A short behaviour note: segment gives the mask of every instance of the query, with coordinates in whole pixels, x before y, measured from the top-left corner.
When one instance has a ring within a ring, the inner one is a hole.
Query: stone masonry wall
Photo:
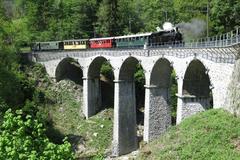
[[[227,109],[233,113],[237,115],[240,115],[240,59],[238,59],[235,64],[233,73],[232,77],[231,82],[228,89],[228,97],[226,103]]]
[[[196,114],[196,113],[204,111],[210,108],[210,103],[209,98],[184,98],[183,101],[184,108],[183,106],[182,111],[182,117],[183,119],[191,116],[192,115]]]

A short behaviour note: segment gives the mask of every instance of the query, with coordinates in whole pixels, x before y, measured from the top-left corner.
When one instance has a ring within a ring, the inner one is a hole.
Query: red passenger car
[[[114,39],[113,37],[110,37],[106,38],[96,38],[88,40],[90,41],[90,48],[111,48],[115,47],[113,45]]]

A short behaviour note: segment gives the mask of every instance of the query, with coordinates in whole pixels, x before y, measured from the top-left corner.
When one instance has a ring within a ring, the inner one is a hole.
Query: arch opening
[[[62,80],[67,79],[68,79],[82,86],[83,84],[83,79],[82,81],[83,76],[83,72],[80,65],[77,60],[74,59],[69,57],[62,60],[58,65],[56,69],[55,75],[57,83],[58,82]]]
[[[142,67],[137,59],[133,57],[128,57],[123,63],[120,69],[119,75],[119,79],[115,84],[115,88],[119,90],[117,90],[115,96],[119,99],[115,103],[116,110],[114,120],[114,128],[119,128],[115,132],[116,136],[113,142],[118,143],[112,145],[120,147],[113,150],[119,153],[113,153],[119,155],[128,153],[137,149],[140,143],[143,139],[144,112],[144,92],[145,77],[144,72]]]
[[[113,108],[114,104],[114,87],[113,82],[114,76],[112,67],[105,57],[96,57],[91,63],[88,70],[88,78],[87,76],[88,82],[88,93],[89,111],[90,115],[93,115],[107,108]]]
[[[209,77],[208,72],[202,62],[198,60],[193,60],[189,65],[185,73],[185,74],[183,82],[183,107],[182,118],[188,117],[189,116],[195,113],[209,109],[213,108],[213,99],[212,95],[210,78]]]
[[[172,125],[176,125],[176,116],[177,100],[176,96],[177,88],[177,83],[175,77],[175,73],[173,68],[171,64],[167,59],[161,58],[154,64],[150,77],[150,86],[146,86],[147,95],[148,99],[148,108],[149,112],[146,113],[148,113],[146,121],[148,127],[145,127],[145,133],[146,131],[145,137],[146,135],[145,140],[148,141],[152,139],[157,137],[164,132]]]

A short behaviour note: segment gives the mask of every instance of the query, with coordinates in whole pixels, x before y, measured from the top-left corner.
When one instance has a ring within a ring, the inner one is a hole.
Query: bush
[[[0,127],[0,159],[29,159],[33,160],[42,159],[55,159],[53,160],[67,159],[69,160],[74,159],[73,154],[71,150],[71,145],[64,139],[64,144],[58,145],[51,143],[45,134],[45,130],[42,123],[35,119],[30,115],[24,115],[22,110],[18,110],[14,113],[10,109],[5,112],[3,122]]]

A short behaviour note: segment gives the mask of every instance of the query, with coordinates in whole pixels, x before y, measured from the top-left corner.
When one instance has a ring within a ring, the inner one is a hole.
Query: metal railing
[[[223,47],[227,47],[235,45],[240,43],[240,28],[235,28],[237,29],[230,32],[224,34],[218,35],[212,37],[208,37],[194,40],[183,42],[172,42],[160,43],[150,44],[149,47],[152,48],[208,48]]]

